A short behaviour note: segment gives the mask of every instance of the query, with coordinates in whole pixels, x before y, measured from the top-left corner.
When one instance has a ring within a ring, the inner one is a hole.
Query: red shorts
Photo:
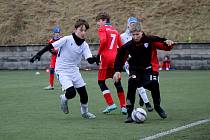
[[[108,68],[106,69],[99,69],[98,72],[98,80],[105,80],[109,78],[113,78],[114,73],[114,71],[115,73],[114,68]]]

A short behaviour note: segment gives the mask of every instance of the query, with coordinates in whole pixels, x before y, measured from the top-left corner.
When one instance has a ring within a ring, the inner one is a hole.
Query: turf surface
[[[198,120],[205,119],[210,117],[210,71],[178,71],[160,72],[160,84],[162,101],[162,105],[168,114],[168,118],[163,120],[158,116],[156,112],[148,113],[148,119],[142,124],[125,124],[124,121],[126,116],[121,115],[119,109],[107,115],[100,113],[105,108],[105,104],[97,83],[97,71],[82,71],[82,74],[86,83],[89,96],[89,110],[96,114],[97,118],[94,120],[87,120],[82,118],[80,114],[78,94],[75,99],[69,101],[70,114],[66,115],[60,109],[59,96],[61,92],[58,82],[55,82],[55,90],[51,91],[45,91],[42,88],[48,85],[48,74],[44,71],[40,71],[40,75],[35,75],[35,71],[0,71],[0,140],[58,140],[62,139],[81,140],[136,140],[178,127],[191,123]],[[210,122],[202,125],[197,126],[166,136],[159,138],[162,139],[210,139]],[[115,103],[119,106],[119,104],[112,81],[108,79],[107,83],[113,93]],[[123,72],[123,83],[125,91],[127,91],[127,75]],[[148,96],[152,104],[152,102],[150,93],[148,91]],[[136,97],[136,108],[137,106],[138,97]]]

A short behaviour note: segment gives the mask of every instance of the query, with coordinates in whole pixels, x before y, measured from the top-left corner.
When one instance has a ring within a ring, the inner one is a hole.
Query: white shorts
[[[86,84],[83,79],[79,71],[77,72],[70,73],[62,72],[58,72],[57,70],[56,74],[57,78],[59,81],[62,87],[62,89],[63,91],[69,88],[70,87],[74,86],[75,88],[79,88],[85,86]]]

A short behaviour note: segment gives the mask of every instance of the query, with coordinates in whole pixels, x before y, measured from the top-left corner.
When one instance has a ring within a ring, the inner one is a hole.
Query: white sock
[[[83,114],[88,112],[88,104],[81,104],[81,109],[80,107],[81,113],[82,114]]]
[[[137,89],[138,93],[141,97],[143,99],[144,103],[148,103],[149,102],[146,92],[146,90],[142,87],[138,88]]]
[[[66,101],[67,100],[68,100],[65,95],[64,93],[62,96],[61,94],[62,99]]]

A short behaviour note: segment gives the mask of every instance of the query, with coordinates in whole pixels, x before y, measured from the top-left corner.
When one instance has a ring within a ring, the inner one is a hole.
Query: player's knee
[[[123,92],[123,88],[121,84],[121,82],[116,82],[118,83],[114,83],[114,84],[116,88],[118,93],[121,92]]]
[[[107,85],[106,87],[105,81],[103,81],[99,80],[98,82],[99,88],[100,86],[101,91],[108,90]]]
[[[66,91],[65,95],[67,99],[71,99],[75,97],[76,95],[76,91],[74,87],[69,87],[71,88],[66,89]]]
[[[50,74],[54,74],[54,68],[50,68]]]
[[[85,86],[78,88],[77,89],[78,93],[80,96],[80,102],[83,104],[87,104],[88,102],[88,96]]]

